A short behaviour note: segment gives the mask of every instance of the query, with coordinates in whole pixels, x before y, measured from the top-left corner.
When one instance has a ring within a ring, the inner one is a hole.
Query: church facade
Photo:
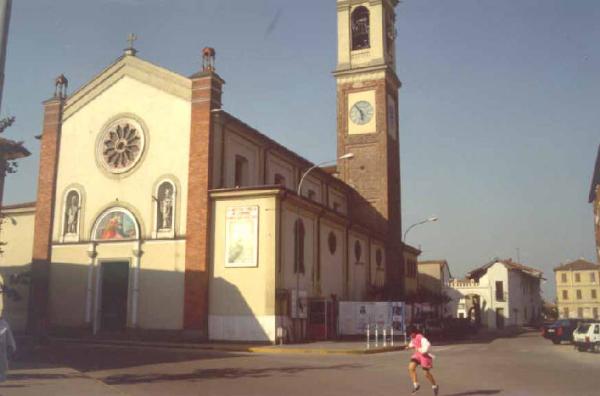
[[[275,341],[278,334],[292,340],[334,336],[337,301],[387,298],[401,294],[404,262],[416,262],[419,251],[401,242],[398,94],[400,83],[395,72],[395,0],[338,0],[338,65],[334,73],[337,83],[338,161],[335,167],[318,167],[225,111],[222,106],[224,80],[215,72],[214,49],[204,49],[201,71],[187,78],[139,58],[133,47],[81,88],[67,96],[67,79],[57,78],[55,95],[45,102],[36,203],[5,208],[3,212],[20,220],[3,229],[4,239],[27,234],[25,243],[8,243],[1,268],[31,266],[32,280],[28,297],[25,301],[29,330],[77,330],[95,334],[128,331],[184,332],[205,340]]]

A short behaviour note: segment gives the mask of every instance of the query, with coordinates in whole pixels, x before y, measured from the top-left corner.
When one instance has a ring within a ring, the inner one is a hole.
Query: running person
[[[408,348],[415,348],[415,352],[411,357],[408,369],[410,377],[413,383],[413,394],[416,394],[420,387],[419,383],[418,383],[416,370],[417,366],[421,366],[425,374],[425,376],[431,384],[434,395],[438,396],[439,388],[431,372],[433,365],[433,356],[428,353],[431,345],[430,343],[415,326],[411,325],[407,329],[407,333],[411,338]]]

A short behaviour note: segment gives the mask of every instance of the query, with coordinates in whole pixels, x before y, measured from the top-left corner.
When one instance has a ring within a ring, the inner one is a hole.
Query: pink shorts
[[[433,368],[433,360],[430,355],[426,354],[425,354],[416,353],[411,356],[411,361],[416,363],[416,364],[421,366],[424,370],[427,370]]]

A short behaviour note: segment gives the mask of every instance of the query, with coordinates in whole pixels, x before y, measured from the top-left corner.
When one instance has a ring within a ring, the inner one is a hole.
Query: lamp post
[[[296,322],[297,324],[300,314],[300,304],[299,287],[300,265],[300,233],[298,219],[294,224],[294,230],[296,234],[295,262],[294,264],[296,275],[296,300],[295,304]],[[330,160],[319,163],[312,166],[303,173],[297,187],[297,193],[298,197],[302,197],[302,186],[304,181],[310,172],[311,172],[315,169],[327,164],[333,163],[338,161],[352,159],[355,155],[352,153],[347,153],[334,160]],[[301,334],[301,330],[299,327],[297,330],[299,334]],[[296,327],[294,329],[296,332]]]
[[[439,218],[437,216],[433,216],[431,217],[426,219],[419,222],[415,223],[408,227],[404,234],[403,239],[404,242],[406,242],[406,238],[409,231],[413,228],[419,225],[421,225],[430,222],[434,222],[438,221]]]

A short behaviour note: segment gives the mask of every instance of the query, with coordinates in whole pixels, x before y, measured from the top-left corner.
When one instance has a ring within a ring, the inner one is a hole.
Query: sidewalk
[[[229,352],[263,353],[276,354],[372,354],[403,350],[406,347],[400,342],[395,342],[393,346],[388,342],[385,347],[380,341],[376,347],[372,341],[368,348],[366,342],[362,341],[320,341],[307,343],[295,344],[274,345],[225,342],[195,343],[165,342],[140,341],[136,340],[119,340],[84,338],[71,338],[54,337],[50,338],[50,343],[74,343],[94,345],[105,345],[135,347],[166,348],[194,350],[207,350]]]

